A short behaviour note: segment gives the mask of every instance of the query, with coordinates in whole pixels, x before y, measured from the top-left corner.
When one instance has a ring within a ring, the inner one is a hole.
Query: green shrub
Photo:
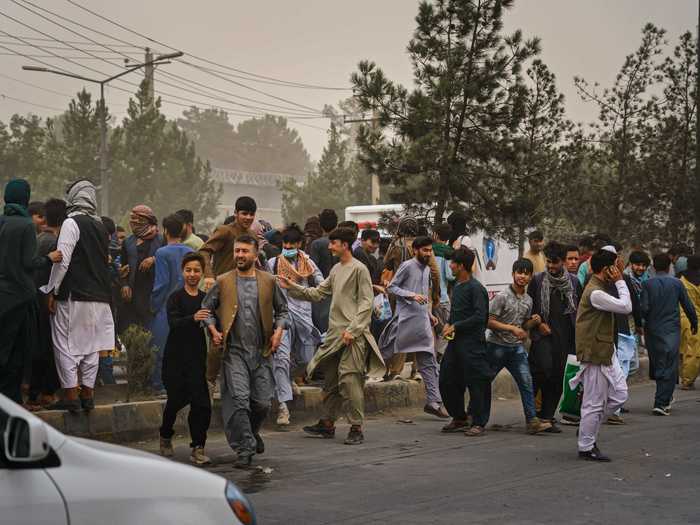
[[[120,338],[126,349],[127,359],[127,373],[128,389],[129,395],[143,394],[150,391],[150,382],[153,369],[155,362],[155,354],[158,349],[151,344],[152,336],[150,332],[137,325],[130,325],[123,333]]]

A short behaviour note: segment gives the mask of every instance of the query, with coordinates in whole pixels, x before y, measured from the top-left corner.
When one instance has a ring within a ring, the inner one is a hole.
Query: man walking
[[[278,403],[277,426],[288,426],[290,422],[290,413],[287,405],[293,398],[294,388],[293,375],[304,376],[305,369],[321,341],[321,334],[313,324],[311,303],[292,297],[283,288],[282,292],[287,296],[289,321],[279,348],[273,355],[273,365],[275,381],[275,393]],[[282,232],[283,246],[282,254],[268,261],[268,269],[274,275],[286,277],[303,287],[313,287],[323,281],[322,273],[315,264],[300,248],[303,241],[303,233],[296,224],[291,224]]]
[[[335,437],[335,421],[343,414],[351,425],[345,444],[354,445],[364,443],[362,427],[364,419],[364,384],[365,374],[382,375],[384,364],[375,341],[369,330],[373,299],[372,284],[369,272],[362,263],[353,258],[351,248],[355,239],[354,232],[348,229],[337,229],[329,235],[330,249],[340,262],[333,267],[328,277],[315,288],[305,288],[283,276],[278,277],[280,284],[288,290],[291,297],[318,302],[327,297],[331,298],[329,325],[324,342],[307,367],[307,373],[310,377],[317,367],[322,371],[324,378],[324,414],[316,425],[304,427],[304,431],[310,435],[328,438]]]
[[[488,326],[490,330],[487,336],[488,354],[495,376],[502,368],[506,367],[519,387],[528,433],[535,434],[552,428],[549,421],[541,421],[536,415],[532,378],[528,362],[528,355],[524,347],[528,329],[541,321],[539,316],[531,316],[532,306],[532,299],[525,291],[532,277],[533,268],[530,260],[522,258],[515,262],[512,269],[513,283],[506,289],[495,296],[489,305],[489,317]]]
[[[96,191],[94,185],[86,180],[80,180],[69,186],[66,196],[68,217],[62,224],[57,245],[63,256],[63,261],[53,266],[48,284],[40,290],[49,295],[49,310],[52,314],[52,336],[59,379],[64,392],[64,399],[54,408],[63,408],[73,412],[94,409],[93,391],[98,369],[99,352],[113,349],[115,344],[114,325],[110,307],[111,297],[111,284],[109,270],[109,237],[106,229],[96,214]]]
[[[645,339],[650,361],[650,377],[656,381],[656,392],[654,401],[653,414],[661,416],[669,416],[675,387],[678,381],[679,367],[679,354],[681,331],[679,304],[683,309],[689,321],[691,334],[696,334],[698,330],[698,318],[694,307],[681,281],[669,275],[672,259],[666,254],[658,254],[653,259],[653,265],[657,275],[643,284],[641,307],[644,320]]]
[[[552,427],[546,432],[557,433],[562,432],[555,423],[554,417],[563,389],[563,378],[567,355],[575,353],[575,319],[581,288],[576,278],[564,270],[566,251],[564,246],[552,240],[544,249],[546,260],[546,271],[535,275],[528,288],[528,293],[533,301],[532,313],[538,316],[541,322],[535,324],[531,332],[532,343],[529,358],[534,384],[534,392],[541,391],[542,401],[539,417],[543,420],[553,422]]]
[[[261,427],[268,413],[274,393],[272,354],[279,348],[288,319],[287,301],[271,274],[255,269],[259,248],[257,238],[241,234],[234,243],[234,256],[236,269],[220,275],[202,303],[202,308],[209,311],[210,315],[205,321],[215,346],[224,345],[221,391],[223,425],[229,445],[238,455],[235,468],[247,468],[251,465],[253,456],[264,452],[264,443],[259,433]],[[219,367],[214,370],[208,369],[207,374],[210,382],[217,378]]]
[[[386,290],[396,297],[396,308],[392,319],[381,334],[379,345],[383,359],[388,360],[397,353],[415,353],[416,364],[423,381],[426,393],[425,412],[441,418],[450,417],[442,405],[438,381],[438,367],[435,355],[435,341],[432,327],[438,322],[431,312],[431,270],[429,263],[433,255],[432,240],[425,235],[414,239],[412,244],[414,257],[402,263]]]
[[[681,357],[682,361],[681,368],[681,388],[685,390],[695,390],[695,381],[700,371],[700,337],[697,332],[693,334],[691,323],[687,315],[682,315],[681,322]],[[695,308],[696,314],[700,311],[700,255],[697,254],[689,256],[687,261],[688,267],[681,277],[681,282],[685,287],[689,297]]]
[[[611,461],[600,450],[597,445],[597,437],[601,423],[622,406],[628,398],[626,380],[615,354],[615,314],[628,315],[632,312],[632,304],[629,290],[616,263],[617,255],[611,251],[599,250],[590,259],[592,276],[581,298],[578,310],[576,324],[576,355],[582,366],[580,372],[569,382],[573,391],[580,384],[584,385],[578,441],[579,458],[592,461]],[[618,299],[606,291],[610,283],[615,283]]]
[[[232,270],[236,267],[233,253],[236,238],[242,235],[256,237],[251,227],[255,219],[258,204],[250,197],[244,196],[238,198],[235,203],[234,222],[218,226],[210,238],[199,250],[205,258],[206,265],[204,282],[205,290],[209,290],[215,283],[216,277]]]
[[[476,255],[470,250],[461,247],[453,255],[451,262],[451,269],[457,280],[453,293],[449,323],[443,328],[443,336],[450,341],[442,361],[439,378],[440,392],[452,421],[442,429],[443,433],[464,431],[466,436],[479,436],[483,434],[490,415],[491,395],[490,384],[494,376],[491,365],[488,361],[485,340],[485,332],[488,321],[488,294],[483,285],[471,275]],[[468,388],[470,398],[468,411],[465,411],[464,394]],[[471,417],[471,426],[467,417]]]

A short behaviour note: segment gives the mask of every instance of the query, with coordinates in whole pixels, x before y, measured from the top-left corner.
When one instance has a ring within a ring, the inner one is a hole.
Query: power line
[[[90,38],[79,32],[65,26],[21,4],[15,0],[11,0],[11,2],[45,20],[79,37],[89,41],[91,43],[103,47],[109,52],[121,54],[121,53],[104,44]],[[224,92],[234,97],[263,104],[274,107],[275,112],[281,109],[289,113],[296,110],[262,101],[259,101],[227,92]],[[39,6],[27,0],[23,2],[36,7],[42,11],[79,26],[88,30],[92,30],[83,25],[68,19],[54,12]],[[263,108],[235,102],[217,97],[204,94],[207,98],[211,98],[254,110],[269,111],[269,108]],[[182,81],[189,82],[208,89],[216,89],[180,76],[167,74]],[[162,81],[160,81],[166,85],[187,91],[194,94],[203,94],[198,91],[189,90],[173,84]],[[92,54],[93,50],[84,50],[71,45],[70,47],[80,51],[96,59],[103,59]],[[321,113],[317,110],[307,108],[317,115]],[[106,60],[102,60],[110,65],[114,65]],[[164,92],[163,93],[169,96],[175,96]],[[129,57],[122,54],[127,60]],[[304,111],[305,115],[309,111]]]
[[[17,98],[1,93],[0,94],[0,98],[4,100],[9,100],[29,105],[45,109],[48,109],[53,111],[57,111],[63,114],[66,110],[40,104],[25,100]]]
[[[118,54],[121,56],[133,55],[140,56],[144,53],[141,51],[128,51],[122,52],[102,50],[100,49],[90,49],[88,50],[94,53],[108,54]],[[63,46],[57,46],[43,45],[44,49],[48,49],[62,51],[70,51],[74,48]],[[33,44],[18,43],[16,42],[0,41],[0,43],[13,46],[20,47],[31,47]],[[86,45],[90,45],[87,42]]]
[[[53,38],[35,37],[23,35],[12,35],[12,37],[17,36],[25,40],[41,42],[53,42],[54,40]],[[133,44],[110,44],[114,47],[125,47],[134,48],[142,50],[142,46],[138,46]],[[66,41],[67,43],[76,44],[80,44],[84,45],[89,43],[88,42],[78,41]],[[79,25],[77,21],[75,25]]]
[[[188,55],[198,60],[229,70],[265,80],[278,82],[289,87],[294,87],[311,89],[341,91],[347,91],[351,88],[346,88],[322,86],[288,81],[257,74],[240,69],[214,62],[189,52],[184,52]],[[123,30],[153,43],[170,49],[175,50],[176,48],[131,29],[88,8],[72,0],[65,0],[70,4]]]

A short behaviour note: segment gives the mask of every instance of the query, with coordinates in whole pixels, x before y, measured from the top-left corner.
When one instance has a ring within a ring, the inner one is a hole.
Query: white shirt
[[[72,254],[80,237],[80,230],[75,220],[71,218],[67,218],[62,224],[59,236],[57,242],[57,250],[60,250],[62,254],[62,262],[53,264],[49,281],[46,285],[40,288],[41,292],[48,294],[52,292],[57,294],[68,270],[72,258]]]
[[[632,305],[630,293],[624,279],[615,282],[619,297],[619,299],[601,290],[594,290],[590,296],[591,305],[598,310],[609,312],[616,314],[622,314],[627,315],[632,312]]]

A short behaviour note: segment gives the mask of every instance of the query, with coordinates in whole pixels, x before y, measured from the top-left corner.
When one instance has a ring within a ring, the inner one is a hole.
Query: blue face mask
[[[298,249],[289,249],[283,248],[282,253],[282,255],[286,258],[291,259],[296,257],[298,253]]]

